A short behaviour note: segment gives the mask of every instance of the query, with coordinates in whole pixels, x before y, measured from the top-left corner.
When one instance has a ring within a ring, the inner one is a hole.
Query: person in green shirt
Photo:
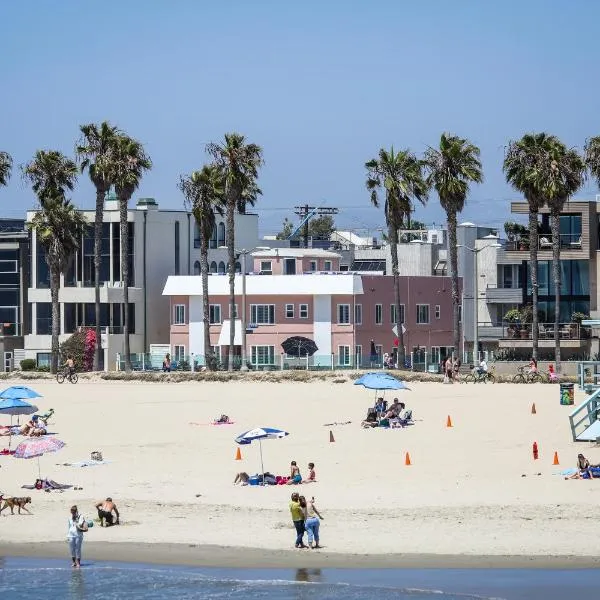
[[[305,529],[304,525],[306,516],[304,510],[301,506],[299,500],[299,494],[294,492],[291,496],[291,500],[289,506],[290,511],[296,532],[296,539],[295,548],[307,548],[303,541]]]

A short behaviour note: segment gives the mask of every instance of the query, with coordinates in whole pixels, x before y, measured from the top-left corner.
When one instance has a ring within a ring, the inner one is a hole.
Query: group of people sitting
[[[404,402],[400,402],[396,397],[390,407],[384,399],[380,397],[376,401],[375,406],[368,409],[366,418],[361,424],[363,428],[384,427],[396,428],[397,427],[404,427],[412,423],[412,410],[407,410]]]
[[[291,461],[289,476],[277,476],[267,472],[250,476],[245,472],[241,472],[237,473],[234,480],[234,484],[248,485],[252,483],[250,479],[254,479],[258,484],[279,485],[289,485],[306,484],[316,482],[315,464],[312,462],[308,462],[308,476],[304,479],[301,474],[300,469],[295,461]]]
[[[565,479],[589,479],[600,478],[600,464],[596,464],[592,465],[584,455],[580,453],[577,459],[577,469],[573,474],[565,477]]]

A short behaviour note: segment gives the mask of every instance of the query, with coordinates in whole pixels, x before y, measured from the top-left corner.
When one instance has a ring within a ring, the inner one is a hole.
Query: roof
[[[329,274],[314,273],[316,274],[284,275],[246,275],[246,295],[350,295],[363,293],[361,275],[347,273]],[[163,291],[164,296],[202,296],[202,276],[195,276],[169,276]],[[209,275],[209,282],[208,291],[210,295],[229,296],[229,276],[223,275]],[[235,294],[241,294],[242,286],[242,275],[235,275]]]
[[[311,257],[334,258],[341,258],[341,255],[337,253],[325,250],[312,248],[276,248],[268,250],[261,250],[252,252],[252,257],[263,258],[274,258],[278,257],[282,258],[289,257]]]

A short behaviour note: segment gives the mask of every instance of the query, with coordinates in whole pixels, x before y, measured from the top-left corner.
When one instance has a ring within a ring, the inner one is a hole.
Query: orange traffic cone
[[[406,453],[405,458],[405,465],[407,466],[411,466],[411,462],[410,455],[407,451]]]
[[[535,402],[534,404],[533,402],[531,409],[531,414],[535,414],[537,413],[536,408]]]
[[[330,429],[329,435],[329,439],[330,443],[336,442],[335,441],[334,436],[331,430]]]
[[[447,421],[447,427],[449,428],[453,427],[451,418],[448,414]]]
[[[558,465],[560,464],[559,461],[558,453],[556,450],[554,454],[553,465]]]
[[[236,453],[235,460],[237,461],[242,460],[242,457],[240,448],[238,446]]]

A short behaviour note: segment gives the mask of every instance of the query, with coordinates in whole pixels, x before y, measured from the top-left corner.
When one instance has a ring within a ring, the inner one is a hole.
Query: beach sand
[[[174,552],[183,564],[227,564],[238,559],[247,566],[277,566],[309,551],[292,551],[294,535],[287,504],[293,489],[314,497],[325,518],[320,533],[325,550],[321,556],[333,566],[347,560],[340,554],[373,558],[381,567],[388,560],[441,566],[472,559],[523,562],[525,567],[554,556],[560,565],[574,566],[572,557],[600,556],[598,516],[600,481],[565,481],[559,471],[575,465],[577,452],[583,452],[593,463],[600,462],[600,448],[571,442],[568,418],[571,407],[560,406],[558,385],[493,385],[416,383],[398,396],[414,411],[415,426],[394,430],[363,430],[359,426],[374,398],[373,392],[347,382],[277,383],[239,382],[191,383],[83,382],[73,385],[44,382],[31,386],[44,395],[37,404],[42,412],[51,407],[56,411],[49,429],[68,446],[41,459],[42,476],[84,488],[62,492],[22,491],[21,484],[35,482],[37,462],[0,456],[0,489],[7,495],[32,495],[32,516],[0,516],[0,554],[34,554],[31,542],[61,542],[34,548],[50,556],[64,548],[68,508],[75,503],[88,518],[95,518],[94,503],[112,495],[122,513],[122,526],[107,528],[93,527],[86,535],[86,547],[98,557],[153,562]],[[290,460],[296,460],[305,474],[308,461],[316,463],[318,483],[300,486],[232,486],[234,474],[242,470],[252,474],[260,470],[259,445],[241,446],[243,461],[235,461],[235,435],[256,426],[273,426],[290,432],[287,438],[262,442],[266,471],[287,475]],[[88,459],[93,450],[101,450],[109,465],[79,468],[60,464]],[[216,427],[208,423],[225,412],[236,424]],[[532,442],[538,441],[540,460],[532,460]],[[558,451],[562,466],[552,466],[553,452]],[[595,558],[585,558],[580,565],[597,564]],[[412,466],[405,466],[405,453],[410,452]],[[353,423],[328,427],[323,424],[346,421]],[[531,415],[531,403],[536,402],[537,414]],[[576,405],[585,396],[576,391]],[[454,427],[445,426],[449,414]]]

